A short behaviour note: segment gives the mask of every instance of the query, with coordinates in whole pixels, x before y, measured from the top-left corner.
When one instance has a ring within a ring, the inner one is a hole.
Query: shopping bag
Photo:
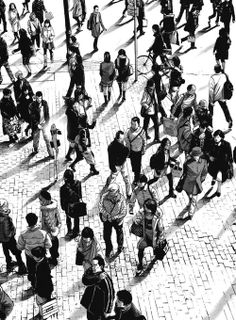
[[[58,299],[54,298],[47,302],[46,302],[39,307],[41,307],[42,315],[43,319],[47,319],[52,316],[58,314],[59,309],[58,308],[57,300]]]
[[[173,119],[173,120],[169,118],[163,118],[163,127],[164,131],[163,129],[164,134],[166,134],[170,136],[175,137],[177,136],[177,122],[178,120]]]
[[[46,12],[45,15],[45,20],[52,20],[54,17],[52,13],[53,12]]]
[[[174,31],[171,36],[170,42],[173,44],[177,45],[181,44],[179,42],[179,35],[177,31]]]

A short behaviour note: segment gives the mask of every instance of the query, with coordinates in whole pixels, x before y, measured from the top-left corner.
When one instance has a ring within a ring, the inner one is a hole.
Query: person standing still
[[[93,8],[93,14],[92,12],[88,21],[88,29],[91,30],[91,33],[94,38],[93,47],[93,48],[95,52],[98,51],[97,42],[98,44],[98,39],[101,33],[107,30],[104,25],[102,19],[101,14],[99,11],[99,6],[97,5],[96,4]],[[102,31],[101,30],[102,27]]]
[[[5,11],[6,13],[6,5],[4,1],[2,0],[0,0],[0,23],[3,22],[3,26],[4,30],[3,30],[2,34],[6,32],[7,32],[7,25]]]

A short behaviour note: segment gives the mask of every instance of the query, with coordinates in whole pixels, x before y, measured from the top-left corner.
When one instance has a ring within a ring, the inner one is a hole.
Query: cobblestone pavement
[[[145,264],[150,268],[143,277],[135,278],[137,251],[136,246],[137,238],[129,234],[129,226],[132,216],[127,215],[125,219],[125,251],[106,268],[112,277],[116,290],[126,288],[132,291],[134,302],[139,307],[149,320],[215,320],[236,320],[236,292],[235,251],[236,247],[235,204],[235,187],[236,183],[235,178],[223,184],[221,197],[205,203],[201,194],[196,212],[192,221],[178,222],[176,219],[186,205],[187,197],[180,193],[176,199],[169,199],[161,205],[164,215],[164,224],[170,248],[164,260],[151,265],[152,253],[148,248],[145,254]],[[53,197],[59,201],[59,188],[62,183],[63,173],[67,166],[63,161],[67,149],[65,109],[62,98],[67,88],[69,79],[64,62],[62,49],[57,54],[55,65],[46,73],[40,72],[41,56],[34,58],[32,84],[34,90],[42,90],[50,107],[51,123],[55,122],[62,131],[59,159],[59,180],[54,184],[55,168],[55,161],[44,159],[47,155],[43,141],[40,146],[40,152],[33,158],[29,157],[32,147],[32,142],[19,144],[10,150],[5,138],[0,132],[0,198],[7,198],[11,206],[13,220],[17,227],[17,236],[26,226],[25,215],[30,212],[39,213],[39,203],[37,196],[41,188],[49,186]],[[99,219],[97,204],[100,192],[104,185],[109,172],[106,147],[112,140],[116,131],[120,129],[126,130],[132,116],[139,115],[141,94],[147,78],[140,77],[136,83],[131,76],[126,102],[121,105],[117,104],[118,88],[114,83],[111,101],[108,106],[103,107],[103,97],[99,90],[98,64],[102,56],[100,50],[98,55],[85,61],[86,77],[86,87],[93,100],[93,106],[88,111],[89,119],[97,119],[97,124],[92,133],[92,148],[96,156],[97,167],[100,172],[98,176],[88,177],[89,167],[84,161],[77,165],[76,177],[83,181],[83,197],[88,206],[88,216],[81,218],[80,227],[89,226],[93,228],[104,249],[104,242],[102,238],[102,225]],[[85,311],[79,302],[84,290],[81,280],[83,269],[75,265],[76,241],[67,242],[64,238],[66,232],[64,215],[62,211],[63,227],[60,233],[60,257],[59,264],[52,272],[55,290],[60,310],[58,320],[86,319]],[[199,38],[198,50],[182,55],[185,73],[186,84],[193,83],[197,85],[198,99],[207,98],[207,85],[214,63],[212,55],[207,49],[211,47],[218,31],[212,29],[212,34]],[[33,310],[33,297],[27,293],[29,284],[26,277],[19,277],[12,272],[3,286],[15,303],[13,312],[9,319],[20,320],[33,319],[33,313],[37,313],[37,307]],[[114,3],[100,0],[107,26],[111,25],[109,33],[101,39],[102,47],[106,50],[105,39],[114,50],[129,38],[122,32],[122,41],[113,35],[117,31],[113,20],[118,19],[123,6],[122,2]],[[150,157],[159,145],[149,144],[143,162],[143,172],[150,177],[152,173],[148,165]],[[214,120],[214,128],[226,129],[226,123],[220,109],[217,105]],[[167,181],[164,177],[156,186],[161,201],[167,193]],[[155,1],[147,5],[147,15],[150,15],[151,26],[157,5]],[[227,139],[235,146],[235,129],[227,135]],[[228,103],[234,120],[236,113],[234,108],[235,98]],[[232,71],[235,66],[231,60],[226,69],[235,81]],[[140,39],[140,54],[149,45]],[[210,177],[207,177],[204,187],[205,193],[210,187]],[[12,69],[22,68],[20,61],[16,60]],[[0,261],[3,272],[5,261],[1,250]],[[131,54],[133,45],[127,45],[127,52]],[[57,22],[59,26],[61,16],[58,8]],[[207,3],[202,14],[207,18]],[[48,8],[53,9],[52,3],[45,1]],[[85,53],[88,49],[86,41],[83,48]],[[132,174],[128,163],[129,175],[132,182]],[[91,8],[96,3],[92,1],[87,7]],[[146,40],[151,40],[150,29]],[[233,35],[233,44],[232,53],[235,47]],[[167,109],[169,101],[165,101]],[[174,184],[179,178],[175,177]],[[108,19],[112,11],[113,16]],[[233,28],[232,35],[236,34]]]

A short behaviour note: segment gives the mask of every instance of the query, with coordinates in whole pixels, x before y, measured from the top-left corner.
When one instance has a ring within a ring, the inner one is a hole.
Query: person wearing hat
[[[111,183],[108,187],[106,192],[102,195],[99,204],[99,211],[101,220],[103,223],[103,236],[105,243],[106,248],[105,253],[106,259],[111,258],[111,254],[113,249],[113,246],[111,240],[112,228],[114,228],[116,232],[117,238],[117,245],[118,243],[117,253],[120,254],[123,249],[124,238],[123,229],[123,225],[124,219],[127,213],[126,201],[124,197],[120,191],[119,185],[115,183]]]
[[[184,219],[188,217],[191,218],[195,212],[197,200],[197,195],[201,193],[203,189],[202,187],[202,183],[205,180],[208,170],[207,160],[202,158],[202,151],[200,147],[194,147],[190,153],[190,157],[185,161],[183,168],[183,176],[180,178],[183,179],[183,190],[188,194],[189,202],[182,215],[181,219]]]
[[[11,313],[13,309],[14,305],[13,301],[11,299],[7,293],[5,292],[1,286],[1,285],[4,281],[4,280],[1,276],[0,279],[0,319],[3,320],[7,319],[7,318]]]
[[[33,96],[34,94],[33,90],[28,80],[27,79],[23,77],[23,75],[22,71],[18,70],[15,74],[16,81],[15,81],[13,86],[15,98],[17,105],[18,105],[23,94],[23,89],[26,89],[27,87],[30,96]]]
[[[9,271],[16,265],[18,265],[18,275],[22,275],[27,273],[26,267],[22,259],[21,255],[21,251],[17,249],[17,244],[15,239],[16,229],[11,218],[9,215],[11,211],[8,206],[8,204],[7,200],[1,198],[0,203],[0,243],[2,243],[2,246],[3,250],[6,260],[7,267],[7,271]],[[13,261],[10,255],[10,251],[16,258],[17,262]]]
[[[68,239],[76,238],[79,234],[79,217],[77,216],[73,218],[74,222],[74,226],[72,231],[72,219],[69,214],[70,214],[70,208],[74,203],[78,202],[82,202],[82,194],[81,183],[79,180],[75,180],[74,176],[74,172],[70,169],[66,169],[64,173],[64,185],[61,186],[60,191],[60,201],[62,210],[65,211],[66,215],[67,234],[64,236]]]
[[[39,195],[40,206],[41,216],[42,214],[41,225],[41,229],[46,231],[49,235],[51,239],[52,243],[52,247],[49,249],[51,256],[50,260],[49,261],[52,265],[56,266],[58,264],[57,259],[59,256],[58,247],[59,249],[59,241],[57,236],[59,233],[61,225],[61,220],[56,200],[51,199],[51,195],[47,190],[43,189],[42,189]]]

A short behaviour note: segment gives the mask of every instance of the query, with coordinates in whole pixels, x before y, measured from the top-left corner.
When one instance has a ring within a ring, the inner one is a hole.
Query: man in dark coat
[[[13,84],[15,80],[13,74],[11,70],[8,62],[9,56],[8,52],[7,45],[6,41],[0,36],[0,85],[3,81],[3,80],[1,72],[1,67],[4,66],[7,72],[10,79],[12,79],[11,80]]]
[[[87,309],[87,320],[103,320],[111,313],[114,301],[114,297],[115,293],[112,280],[108,274],[104,270],[105,263],[103,258],[100,256],[96,256],[92,261],[92,267],[86,270],[82,278],[82,282],[86,287],[85,291],[83,295],[80,303]]]
[[[1,284],[3,281],[2,277],[1,279],[0,277],[0,319],[5,320],[9,316],[13,309],[14,305],[13,301],[10,298],[6,292],[2,289]]]
[[[125,163],[128,157],[129,153],[129,148],[124,145],[124,141],[125,137],[123,131],[119,130],[116,134],[114,139],[110,144],[108,147],[108,151],[109,165],[111,172],[110,176],[109,176],[107,181],[107,185],[115,181],[120,172],[122,176],[125,183],[126,188],[126,192],[127,198],[130,198],[132,191],[131,192],[131,187],[125,167]]]
[[[7,32],[7,27],[6,18],[5,14],[6,8],[5,2],[2,0],[0,0],[0,24],[2,20],[3,24],[3,28],[4,27],[3,33]]]
[[[223,22],[224,23],[224,27],[229,35],[230,32],[230,23],[232,18],[233,24],[235,21],[235,14],[234,7],[232,1],[233,0],[225,0],[219,7],[219,13],[221,22]]]
[[[47,149],[49,156],[49,158],[54,159],[52,148],[51,148],[48,135],[46,131],[47,124],[49,123],[49,109],[47,101],[43,99],[43,95],[41,91],[37,91],[36,94],[36,101],[34,101],[30,104],[29,108],[31,121],[31,126],[33,134],[33,155],[38,153],[39,142],[40,136],[40,132],[42,131],[43,136]]]
[[[185,10],[186,12],[186,20],[187,22],[189,12],[190,4],[190,0],[180,0],[180,11],[177,18],[176,19],[176,23],[177,25],[180,21]]]
[[[151,47],[146,51],[148,52],[152,52],[153,54],[153,64],[157,63],[156,62],[156,59],[159,55],[162,62],[163,63],[165,63],[165,59],[163,55],[164,47],[165,47],[162,35],[161,36],[161,31],[159,25],[155,24],[152,27],[153,34],[154,38],[155,38],[153,43]]]
[[[26,91],[26,87],[28,90],[28,92],[30,96],[32,96],[34,95],[33,90],[28,80],[23,77],[23,75],[22,71],[17,71],[15,74],[15,76],[17,80],[15,81],[13,86],[14,90],[15,99],[17,104],[19,104],[19,102],[23,94],[23,87]]]

